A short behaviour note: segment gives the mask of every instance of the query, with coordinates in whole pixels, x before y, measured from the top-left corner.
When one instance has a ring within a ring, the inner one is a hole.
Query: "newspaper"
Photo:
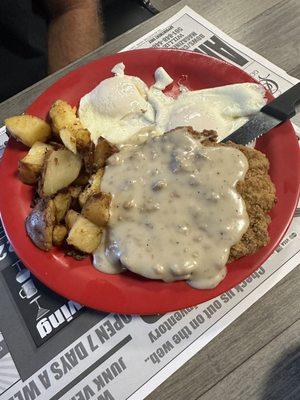
[[[292,270],[300,264],[300,214],[298,210],[286,235],[272,256],[254,273],[234,288],[212,300],[197,306],[163,315],[145,316],[128,316],[95,312],[57,295],[36,280],[17,257],[4,233],[3,226],[0,227],[0,326],[2,334],[0,338],[0,399],[7,400],[19,399],[68,400],[94,399],[103,400],[143,399],[147,395],[208,343]],[[276,96],[298,82],[285,72],[257,54],[233,40],[188,7],[184,8],[160,26],[126,48],[157,47],[173,47],[194,50],[227,60],[245,70],[263,83]],[[3,128],[0,132],[0,157],[4,149],[7,138]]]

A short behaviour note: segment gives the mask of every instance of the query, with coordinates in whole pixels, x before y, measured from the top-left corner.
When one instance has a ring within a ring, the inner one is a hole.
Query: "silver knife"
[[[300,82],[294,86],[263,107],[260,111],[250,117],[248,121],[234,132],[222,140],[221,142],[231,141],[235,143],[245,145],[251,142],[255,139],[266,133],[271,129],[296,115],[296,106],[300,99]]]

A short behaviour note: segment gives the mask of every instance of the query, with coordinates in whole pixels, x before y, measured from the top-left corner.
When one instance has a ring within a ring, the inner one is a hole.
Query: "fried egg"
[[[80,100],[79,117],[82,123],[91,133],[92,140],[96,143],[99,136],[105,137],[109,141],[118,145],[129,143],[138,143],[145,140],[150,136],[158,135],[180,126],[191,126],[194,130],[201,131],[205,129],[217,131],[220,141],[245,123],[251,115],[263,107],[266,102],[264,97],[265,91],[261,85],[253,83],[242,83],[213,88],[192,91],[184,89],[176,99],[167,95],[162,91],[174,81],[161,66],[155,72],[155,84],[149,88],[141,79],[124,74],[125,64],[119,63],[112,70],[114,76],[104,80],[94,89]]]
[[[154,121],[147,117],[147,112],[151,106],[147,100],[148,87],[142,80],[136,77],[124,75],[121,65],[116,65],[113,70],[117,72],[115,76],[104,80],[94,89],[83,97],[80,102],[79,111],[79,117],[83,125],[90,131],[92,140],[96,143],[99,136],[104,137],[113,143],[119,144],[127,141],[133,136],[144,129],[149,130],[153,129]],[[151,109],[149,115],[154,116]]]
[[[162,133],[181,126],[190,126],[195,130],[200,132],[205,129],[210,130],[216,130],[220,141],[248,121],[249,116],[257,111],[264,106],[265,102],[264,95],[265,91],[260,85],[251,83],[242,83],[207,89],[192,91],[183,91],[176,99],[172,99],[155,88],[151,88],[148,94],[148,98],[155,110],[157,129]]]

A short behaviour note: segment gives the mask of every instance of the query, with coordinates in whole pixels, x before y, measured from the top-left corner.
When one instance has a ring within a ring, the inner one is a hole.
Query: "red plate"
[[[35,247],[27,236],[24,227],[24,221],[29,212],[33,191],[31,187],[23,184],[17,179],[17,170],[18,160],[24,156],[26,149],[14,140],[10,139],[1,163],[0,174],[1,185],[0,204],[1,214],[7,234],[15,250],[20,258],[36,277],[53,290],[66,297],[93,308],[110,312],[148,314],[162,313],[195,305],[215,297],[228,290],[243,280],[259,267],[275,249],[291,221],[298,199],[300,174],[299,147],[291,123],[287,122],[276,128],[257,141],[257,148],[266,154],[271,164],[270,173],[276,188],[278,201],[271,213],[272,220],[269,229],[271,239],[269,244],[253,255],[245,257],[229,265],[227,277],[214,290],[195,290],[184,282],[166,283],[141,278],[129,272],[119,275],[108,275],[94,270],[90,259],[78,261],[66,256],[58,249],[47,253]],[[156,67],[163,66],[176,82],[185,78],[184,84],[192,89],[199,89],[243,82],[256,82],[253,78],[238,68],[210,57],[191,52],[172,50],[145,49],[116,54],[92,62],[66,75],[47,90],[26,110],[30,113],[46,119],[51,104],[57,99],[63,99],[76,106],[80,98],[104,79],[111,76],[111,69],[116,63],[124,62],[126,66],[126,73],[140,77],[149,85],[153,83],[153,74]],[[273,98],[269,93],[268,98]]]

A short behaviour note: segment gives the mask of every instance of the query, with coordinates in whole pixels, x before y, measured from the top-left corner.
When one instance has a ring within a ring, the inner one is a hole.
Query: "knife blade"
[[[250,119],[242,126],[221,141],[222,142],[231,141],[235,143],[244,145],[248,144],[265,133],[266,133],[276,126],[293,117],[296,113],[296,106],[300,101],[300,82],[288,90],[266,105],[258,112],[250,117]]]

